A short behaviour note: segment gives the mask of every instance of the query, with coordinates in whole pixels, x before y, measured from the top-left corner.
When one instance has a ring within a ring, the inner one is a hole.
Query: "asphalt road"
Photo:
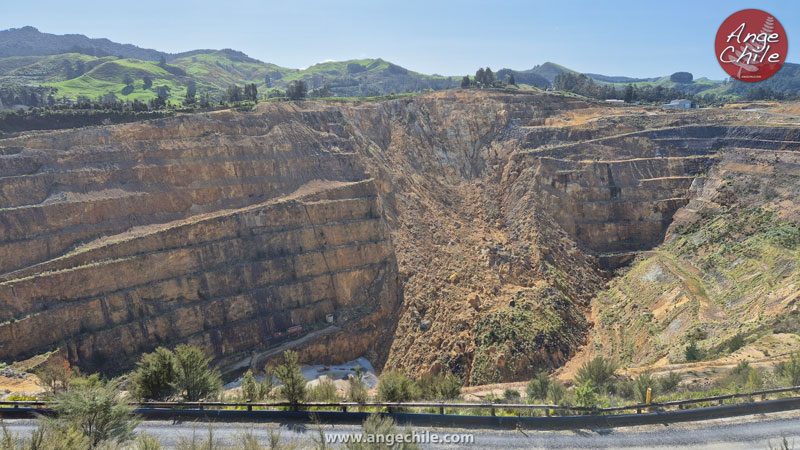
[[[782,436],[786,436],[791,444],[795,441],[800,447],[800,412],[796,411],[679,424],[638,426],[625,428],[573,430],[569,431],[429,429],[416,428],[417,433],[428,432],[441,438],[450,433],[474,433],[474,443],[470,445],[456,444],[421,444],[421,448],[444,449],[477,448],[523,449],[610,449],[614,448],[639,449],[769,449],[771,445],[776,448]],[[249,430],[263,443],[267,442],[270,432],[279,432],[282,442],[295,442],[301,449],[313,446],[312,439],[318,436],[317,428],[312,425],[297,423],[212,423],[214,438],[224,445],[232,443],[244,432]],[[199,439],[207,438],[210,423],[202,422],[173,423],[166,421],[146,421],[137,430],[157,437],[166,448],[172,448],[182,439],[191,439],[193,434]],[[37,423],[33,420],[5,420],[6,428],[19,436],[30,433]],[[323,430],[328,435],[360,434],[360,427],[351,425],[324,425]]]

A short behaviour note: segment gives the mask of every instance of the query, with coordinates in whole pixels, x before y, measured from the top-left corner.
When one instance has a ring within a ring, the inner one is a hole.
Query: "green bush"
[[[211,359],[206,357],[204,353],[198,348],[182,344],[175,349],[175,358],[176,376],[173,385],[176,392],[180,394],[185,401],[199,401],[219,392],[222,386],[221,377],[218,370],[210,368]]]
[[[337,393],[337,389],[334,383],[328,378],[322,378],[315,384],[308,388],[305,396],[307,401],[316,402],[325,402],[334,403],[339,401],[340,399]]]
[[[554,379],[550,384],[548,390],[548,395],[547,397],[552,404],[557,405],[561,405],[565,401],[566,393],[566,389],[564,385],[560,382]]]
[[[796,386],[800,385],[800,353],[796,353],[791,355],[790,360],[782,364],[782,369],[780,370],[780,374],[787,379],[788,383],[792,386]]]
[[[131,378],[132,387],[131,391],[135,398],[145,401],[150,400],[163,401],[171,397],[174,393],[174,389],[173,385],[177,379],[177,371],[174,354],[168,349],[163,347],[159,347],[152,353],[144,354],[138,363],[136,370],[132,373]]]
[[[242,397],[245,402],[260,402],[267,398],[270,394],[273,387],[273,377],[271,371],[267,370],[264,381],[258,382],[250,369],[243,376],[241,385],[242,391]]]
[[[614,364],[610,361],[601,356],[598,356],[593,359],[583,364],[577,371],[575,380],[577,385],[583,385],[589,382],[599,391],[603,391],[612,380],[615,369]]]
[[[376,414],[372,414],[362,423],[362,437],[361,442],[348,442],[344,447],[349,450],[418,450],[418,446],[406,438],[396,440],[397,435],[403,435],[408,436],[412,431],[407,429],[403,430],[398,429],[391,417],[383,417]],[[384,440],[384,443],[374,443],[370,441]],[[377,439],[380,435],[384,439]]]
[[[392,370],[384,373],[379,378],[377,390],[379,399],[388,402],[406,402],[412,400],[415,396],[414,383],[402,372],[398,370]]]
[[[77,427],[90,441],[93,447],[105,441],[121,444],[131,440],[135,437],[134,431],[140,421],[132,415],[134,409],[127,401],[120,399],[117,384],[112,382],[97,384],[88,382],[85,386],[75,387],[58,395],[53,406],[56,416],[54,426],[66,431],[71,425]]]
[[[651,391],[651,399],[655,397],[656,393],[656,381],[649,372],[643,372],[634,379],[635,391],[638,397],[638,401],[645,404],[647,396],[647,390],[650,389]]]
[[[506,388],[504,391],[503,398],[506,403],[519,403],[521,397],[521,393],[516,389]]]
[[[551,382],[547,373],[543,372],[539,372],[534,378],[530,380],[526,387],[526,391],[529,401],[538,400],[545,401],[547,398]]]
[[[597,393],[597,389],[591,380],[587,380],[575,387],[575,401],[578,407],[596,408],[599,402],[599,398]]]
[[[705,357],[705,352],[697,346],[696,341],[691,341],[687,346],[685,350],[685,358],[687,362],[695,362],[703,360]]]
[[[446,375],[428,375],[416,381],[416,390],[419,394],[419,398],[429,400],[449,400],[459,398],[462,384],[460,379],[451,374]]]
[[[351,376],[348,381],[349,383],[348,400],[352,402],[361,403],[365,403],[368,399],[368,392],[360,373],[356,376]]]
[[[734,335],[728,343],[728,349],[730,353],[732,353],[743,347],[745,344],[745,338],[742,333],[738,333]]]
[[[659,378],[659,386],[660,392],[664,394],[669,393],[675,390],[678,386],[681,380],[681,376],[676,372],[669,372],[668,374]]]

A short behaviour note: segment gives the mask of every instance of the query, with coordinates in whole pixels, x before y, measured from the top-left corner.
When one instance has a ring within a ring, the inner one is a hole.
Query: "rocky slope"
[[[370,103],[261,104],[255,113],[221,112],[65,132],[31,133],[0,141],[0,359],[13,360],[60,347],[69,359],[91,368],[109,369],[128,365],[139,353],[160,345],[190,342],[203,346],[227,369],[259,364],[292,342],[306,361],[335,362],[366,354],[377,368],[401,368],[415,375],[450,371],[471,384],[524,379],[537,371],[562,366],[588,341],[591,348],[610,347],[609,323],[596,320],[609,301],[635,321],[640,300],[633,295],[607,300],[617,281],[604,288],[616,268],[651,250],[683,240],[676,226],[701,214],[710,180],[726,179],[718,174],[751,158],[785,158],[779,183],[768,182],[783,200],[791,195],[798,127],[792,119],[745,111],[681,111],[609,106],[561,95],[454,90],[400,100]],[[636,347],[646,359],[659,352],[654,344]],[[296,324],[303,327],[298,334],[277,336]],[[645,281],[653,293],[664,288]]]

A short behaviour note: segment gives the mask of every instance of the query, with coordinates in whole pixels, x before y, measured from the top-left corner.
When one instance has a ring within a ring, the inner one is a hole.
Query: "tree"
[[[245,100],[256,102],[258,98],[258,94],[257,87],[255,83],[251,83],[246,85],[245,84],[243,96]]]
[[[118,385],[113,382],[104,383],[89,383],[84,386],[78,386],[57,396],[53,408],[57,415],[57,422],[66,425],[76,425],[91,441],[93,447],[105,441],[110,441],[119,444],[132,440],[135,436],[134,431],[140,421],[132,415],[134,408],[126,401],[119,398],[118,391]]]
[[[266,74],[265,77],[265,87],[267,88],[271,88],[272,86],[271,82],[271,78],[269,74]]]
[[[163,68],[166,66],[166,60],[164,56],[160,56],[160,57],[158,65]]]
[[[176,392],[180,394],[185,401],[199,401],[219,391],[222,385],[219,370],[209,368],[211,359],[206,357],[204,353],[198,348],[183,344],[176,347],[175,354],[176,377],[173,386]]]
[[[53,396],[69,389],[69,381],[73,374],[69,364],[66,360],[61,364],[56,362],[46,363],[44,367],[36,371],[37,378],[39,379],[39,384],[44,387],[48,395]]]
[[[194,80],[190,80],[187,84],[185,98],[184,103],[188,105],[194,104],[196,101],[196,83]]]
[[[290,350],[284,351],[284,364],[275,368],[275,376],[282,384],[280,391],[281,395],[290,403],[297,403],[303,400],[305,396],[306,386],[306,381],[301,372],[298,362],[298,354]]]
[[[513,73],[509,73],[507,77],[507,84],[510,85],[516,85],[516,83],[515,78]]]
[[[206,92],[201,96],[200,105],[203,108],[209,108],[210,106],[210,96],[208,92]]]
[[[624,102],[627,103],[632,103],[634,98],[634,88],[632,84],[628,84],[625,88],[624,93]]]
[[[479,68],[476,72],[475,77],[475,81],[476,85],[480,86],[484,85],[485,81],[485,72],[483,68]]]
[[[136,398],[143,400],[152,400],[161,401],[166,400],[174,394],[174,390],[173,386],[177,379],[177,369],[174,353],[168,349],[163,347],[159,347],[153,352],[142,355],[136,369],[131,376],[131,381],[133,386],[132,393]]]
[[[489,67],[486,67],[486,68],[484,72],[484,83],[488,86],[492,86],[495,81],[495,75]]]
[[[289,84],[287,88],[286,93],[290,100],[301,100],[306,97],[307,89],[306,83],[302,80],[296,80]]]
[[[149,76],[145,75],[144,77],[143,75],[143,89],[150,89],[152,86],[152,80]]]
[[[127,86],[132,86],[134,82],[134,81],[132,77],[129,73],[126,73],[123,79],[123,83]]]
[[[383,401],[392,402],[405,402],[414,398],[413,383],[404,373],[398,370],[392,370],[384,373],[379,377],[378,385],[377,389],[379,398]]]
[[[691,83],[693,80],[693,75],[688,72],[677,72],[670,75],[670,81],[677,83]]]
[[[244,98],[243,91],[241,87],[236,85],[230,85],[226,90],[226,100],[229,102],[234,103],[242,101]]]
[[[461,87],[463,88],[467,88],[470,86],[471,82],[470,77],[467,75],[465,75],[462,79],[461,83]]]

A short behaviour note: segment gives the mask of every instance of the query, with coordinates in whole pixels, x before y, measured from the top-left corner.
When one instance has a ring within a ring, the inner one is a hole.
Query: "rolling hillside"
[[[334,97],[362,97],[445,89],[459,86],[462,78],[417,73],[382,59],[364,59],[324,62],[302,69],[287,68],[252,58],[237,50],[195,50],[174,54],[78,35],[57,35],[42,33],[31,27],[0,31],[0,109],[19,105],[36,106],[46,101],[71,100],[86,97],[93,99],[113,94],[116,99],[147,101],[156,97],[159,90],[168,89],[168,99],[174,103],[182,102],[189,84],[196,83],[198,96],[208,94],[212,100],[220,100],[230,85],[256,84],[260,96],[265,97],[275,90],[284,90],[292,81],[305,80],[311,96]],[[641,88],[659,87],[681,91],[689,95],[714,94],[734,99],[757,87],[765,87],[778,92],[796,94],[800,88],[800,65],[787,63],[779,73],[765,83],[755,86],[699,78],[688,83],[674,83],[669,77],[639,78],[585,74],[596,84],[622,89],[629,83]],[[550,87],[559,74],[580,74],[576,71],[552,62],[547,62],[527,70],[500,69],[496,79],[503,81],[512,73],[517,83],[541,88]]]

